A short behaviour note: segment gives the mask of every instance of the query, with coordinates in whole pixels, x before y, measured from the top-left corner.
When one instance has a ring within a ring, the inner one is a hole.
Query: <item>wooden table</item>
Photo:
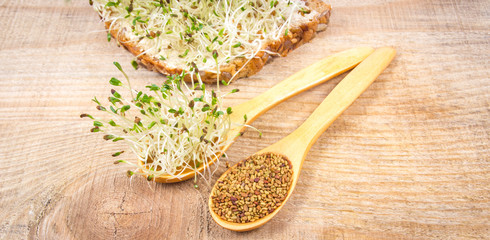
[[[175,184],[154,184],[140,178],[127,179],[125,172],[129,166],[112,164],[114,159],[109,155],[121,146],[107,143],[98,135],[89,133],[90,122],[79,118],[79,113],[96,111],[90,100],[93,96],[107,97],[110,77],[120,75],[111,63],[118,60],[128,72],[136,88],[142,88],[149,83],[161,83],[162,76],[144,69],[132,72],[130,65],[133,56],[113,42],[107,42],[103,25],[86,1],[0,1],[0,44],[0,239],[347,239],[490,239],[490,161],[489,157],[490,105],[490,2],[483,0],[464,1],[448,0],[352,0],[332,0],[333,12],[330,26],[310,43],[293,52],[286,58],[275,59],[255,76],[235,82],[232,87],[242,90],[226,101],[232,105],[254,97],[293,73],[330,54],[356,46],[394,46],[398,52],[396,59],[376,81],[320,138],[309,153],[293,196],[273,220],[258,230],[240,234],[226,230],[213,223],[207,208],[209,189],[201,180],[199,190],[194,190],[192,181]],[[251,129],[228,150],[230,164],[275,142],[298,127],[342,78],[338,78],[285,102],[259,118],[253,125],[264,133],[262,139]],[[223,165],[216,175],[226,170]]]

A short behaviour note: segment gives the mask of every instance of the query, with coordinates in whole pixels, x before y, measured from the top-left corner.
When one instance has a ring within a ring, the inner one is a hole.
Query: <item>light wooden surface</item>
[[[377,47],[388,45],[396,48],[397,56],[391,65],[345,113],[321,136],[308,155],[293,196],[275,218],[261,228],[247,233],[238,233],[225,230],[213,222],[207,208],[208,187],[201,181],[199,190],[194,190],[192,182],[172,184],[148,184],[145,180],[136,178],[131,181],[125,176],[126,165],[113,165],[110,154],[121,147],[104,142],[99,135],[89,134],[90,122],[79,118],[79,113],[96,111],[90,100],[93,96],[106,96],[110,89],[108,79],[119,74],[111,62],[120,61],[137,87],[161,81],[161,76],[143,69],[130,71],[131,54],[108,41],[102,24],[86,1],[47,1],[0,1],[0,142],[0,239],[398,239],[488,239],[490,235],[490,168],[489,163],[490,95],[490,2],[483,0],[466,1],[444,0],[332,0],[333,10],[330,26],[309,44],[291,53],[287,58],[275,59],[254,77],[236,82],[230,88],[240,88],[240,92],[229,98],[229,105],[238,104],[259,94],[293,73],[332,53],[361,45]],[[339,80],[341,76],[291,99],[269,111],[254,122],[254,126],[263,131],[263,137],[250,130],[229,149],[230,164],[275,142],[294,130],[307,118]],[[216,176],[225,171],[223,166],[217,171]]]

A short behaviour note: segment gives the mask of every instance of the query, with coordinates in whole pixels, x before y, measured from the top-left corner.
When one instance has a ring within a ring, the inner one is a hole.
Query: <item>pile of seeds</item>
[[[211,195],[212,201],[212,210],[223,219],[230,222],[241,223],[253,222],[271,213],[282,204],[288,193],[292,178],[292,165],[286,157],[272,153],[265,153],[267,154],[254,155],[242,161],[219,181]]]

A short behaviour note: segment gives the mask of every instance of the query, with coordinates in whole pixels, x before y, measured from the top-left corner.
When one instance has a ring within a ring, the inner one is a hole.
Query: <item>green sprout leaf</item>
[[[119,151],[121,152],[117,152],[111,155],[114,157],[116,157],[122,154],[123,153],[125,152],[123,151]]]
[[[118,98],[113,97],[109,97],[109,101],[114,105],[116,104],[114,103],[121,102]]]
[[[102,138],[105,140],[110,140],[115,138],[115,136],[113,135],[106,135]]]
[[[139,99],[143,93],[140,91],[139,91],[136,97],[136,99]]]
[[[272,8],[276,6],[278,2],[277,0],[274,0],[270,2],[270,7]]]
[[[99,101],[98,101],[96,97],[95,97],[91,100],[94,102],[99,105],[101,105]]]
[[[180,55],[177,55],[181,58],[182,58],[186,57],[189,51],[189,49],[186,49],[184,53]]]
[[[105,6],[106,7],[117,7],[119,5],[120,1],[121,0],[119,0],[116,2],[109,1]]]
[[[121,115],[122,114],[130,109],[130,105],[124,105],[121,109],[120,113],[121,111]]]
[[[119,80],[113,77],[112,77],[109,82],[111,85],[118,86],[122,86],[122,82]]]
[[[131,64],[136,71],[138,68],[138,62],[137,64],[136,60],[132,60],[131,63]]]
[[[91,115],[87,114],[83,113],[85,114],[81,114],[80,117],[80,118],[84,118],[87,117],[91,119],[94,119]]]
[[[115,142],[125,139],[121,137],[116,137],[118,138],[115,138],[111,141]]]
[[[152,121],[148,126],[147,128],[150,129],[154,126],[155,126],[156,122],[154,121]]]
[[[150,85],[145,87],[148,88],[152,91],[156,91],[160,90],[160,87],[155,84]]]
[[[114,97],[119,98],[121,98],[121,96],[116,90],[112,89],[111,88],[111,93]]]
[[[123,71],[121,65],[117,62],[113,62],[113,63],[119,71]]]
[[[206,104],[206,106],[205,104],[201,110],[204,112],[210,110],[210,106]]]

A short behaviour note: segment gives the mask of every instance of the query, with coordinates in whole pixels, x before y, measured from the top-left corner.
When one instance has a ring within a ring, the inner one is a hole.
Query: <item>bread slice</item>
[[[261,70],[272,55],[285,56],[291,51],[308,42],[315,36],[317,31],[324,30],[329,21],[331,6],[325,3],[321,0],[300,0],[305,6],[306,10],[303,9],[294,16],[295,21],[291,21],[285,31],[278,37],[270,39],[261,39],[260,46],[248,55],[254,57],[235,57],[224,62],[219,63],[219,80],[231,81],[239,78],[251,76]],[[157,71],[165,75],[177,74],[181,73],[184,69],[188,70],[191,65],[198,69],[201,80],[206,83],[212,83],[218,80],[216,64],[212,67],[202,67],[202,63],[182,64],[171,63],[169,60],[148,51],[148,47],[143,44],[143,37],[139,37],[135,36],[131,26],[127,24],[123,24],[124,18],[120,17],[115,19],[106,17],[112,13],[103,12],[100,3],[98,7],[94,7],[99,13],[103,21],[105,21],[105,26],[114,39],[138,58],[142,64],[151,70]],[[190,81],[192,76],[187,74],[186,81]],[[103,4],[107,4],[108,0],[98,0]],[[146,36],[150,37],[156,33],[152,32]],[[274,1],[271,1],[272,8]],[[111,9],[106,6],[104,9]],[[161,0],[160,3],[165,4]]]

